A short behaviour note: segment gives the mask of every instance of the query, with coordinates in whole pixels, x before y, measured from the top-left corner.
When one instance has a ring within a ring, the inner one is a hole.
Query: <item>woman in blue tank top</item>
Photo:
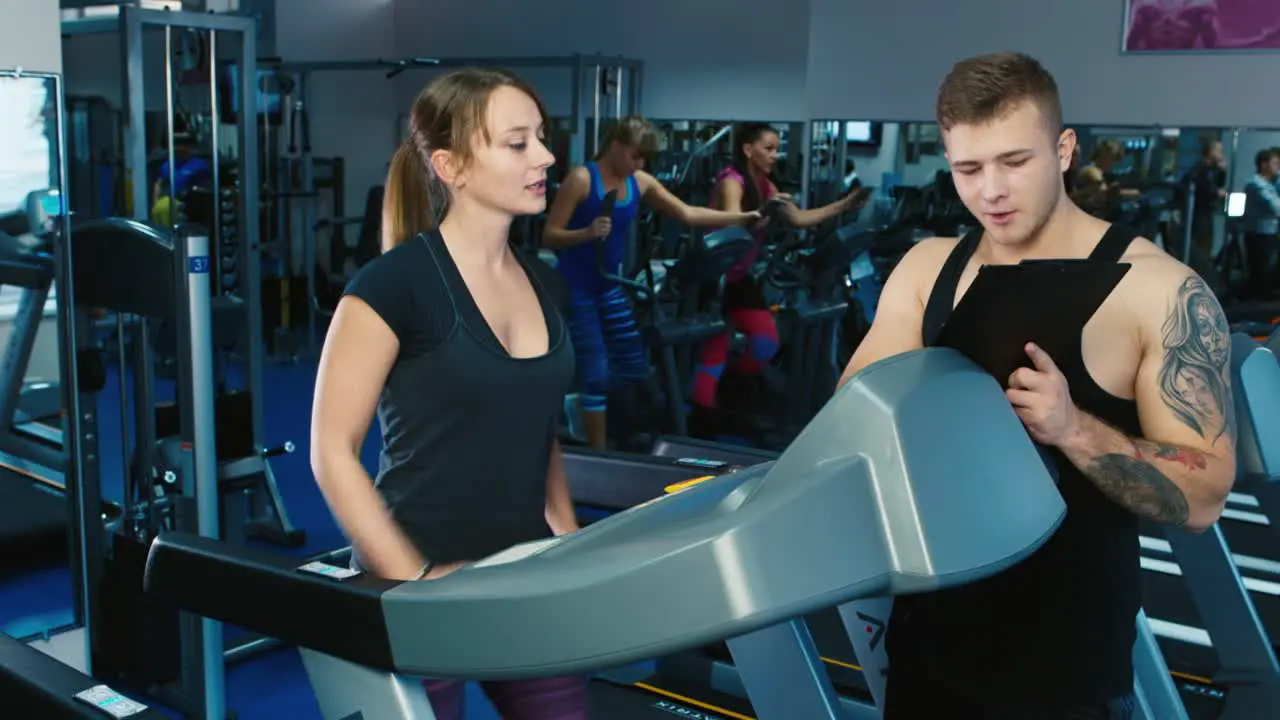
[[[601,267],[609,274],[621,274],[630,228],[638,213],[640,201],[648,201],[657,210],[689,226],[713,227],[745,224],[761,217],[757,212],[725,212],[687,205],[664,187],[657,179],[643,170],[645,157],[657,150],[657,132],[644,118],[626,117],[607,128],[602,149],[596,160],[573,170],[561,186],[548,213],[543,238],[545,246],[557,252],[557,267],[567,286],[570,300],[569,326],[576,355],[582,417],[589,444],[600,449],[607,445],[606,396],[610,391],[642,381],[648,376],[648,364],[642,340],[625,290],[603,276]],[[612,213],[602,217],[606,193],[617,194]]]

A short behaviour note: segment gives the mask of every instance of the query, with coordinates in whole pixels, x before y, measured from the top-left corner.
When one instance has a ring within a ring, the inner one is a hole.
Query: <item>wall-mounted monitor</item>
[[[845,141],[851,145],[866,147],[879,147],[882,140],[882,123],[869,121],[846,121],[845,126]]]

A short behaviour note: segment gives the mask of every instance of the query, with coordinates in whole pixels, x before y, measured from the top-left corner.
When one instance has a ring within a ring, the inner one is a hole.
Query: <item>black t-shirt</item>
[[[508,546],[550,535],[545,519],[546,473],[557,423],[574,371],[573,352],[561,311],[568,297],[557,274],[534,256],[518,253],[542,306],[549,332],[549,350],[544,356],[513,359],[489,329],[438,232],[417,237],[369,262],[348,285],[345,294],[360,298],[382,317],[400,341],[400,351],[384,385],[377,412],[383,438],[376,484],[397,523],[424,556],[435,564],[479,560]]]
[[[1220,165],[1201,160],[1188,171],[1186,178],[1187,182],[1195,182],[1195,209],[1197,221],[1206,221],[1211,220],[1213,215],[1222,209],[1224,202],[1218,192],[1226,185],[1226,172]]]

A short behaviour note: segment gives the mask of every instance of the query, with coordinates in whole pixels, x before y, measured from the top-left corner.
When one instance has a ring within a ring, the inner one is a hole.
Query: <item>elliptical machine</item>
[[[690,237],[682,257],[669,264],[663,261],[660,277],[655,276],[653,264],[646,252],[637,262],[643,281],[625,277],[623,268],[608,267],[604,238],[597,240],[597,263],[601,276],[627,290],[636,312],[636,320],[649,353],[651,367],[656,364],[657,382],[645,382],[643,404],[651,408],[662,407],[664,412],[657,414],[647,428],[636,428],[636,416],[646,414],[634,403],[620,403],[628,417],[610,417],[609,426],[621,445],[633,446],[646,451],[659,434],[687,435],[687,383],[681,379],[691,377],[694,351],[703,342],[729,330],[718,306],[702,307],[702,290],[707,284],[720,282],[724,274],[751,249],[755,239],[743,228],[731,227],[712,232],[700,238]],[[616,195],[612,191],[605,196],[601,216],[611,215]]]
[[[765,449],[782,450],[829,399],[843,369],[840,356],[842,326],[850,308],[850,286],[848,280],[853,262],[876,242],[877,231],[856,222],[834,230],[810,247],[806,238],[786,239],[775,247],[761,274],[762,283],[783,294],[777,309],[782,348],[773,363],[781,368],[780,377],[739,381],[727,375],[721,378],[720,408],[726,418],[724,434],[740,436],[752,444]],[[749,382],[758,385],[754,391],[743,390]]]

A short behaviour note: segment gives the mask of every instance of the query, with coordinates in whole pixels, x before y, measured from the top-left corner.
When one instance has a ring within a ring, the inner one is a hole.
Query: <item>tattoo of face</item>
[[[1189,510],[1187,501],[1181,490],[1161,472],[1150,464],[1121,453],[1099,456],[1092,465],[1090,475],[1096,484],[1109,498],[1138,515],[1164,524],[1181,525],[1187,521]]]
[[[1159,379],[1163,400],[1182,422],[1206,439],[1215,440],[1224,435],[1234,440],[1234,410],[1230,382],[1230,337],[1228,323],[1214,295],[1200,278],[1193,276],[1185,280],[1179,289],[1169,316],[1162,329],[1164,353]]]

